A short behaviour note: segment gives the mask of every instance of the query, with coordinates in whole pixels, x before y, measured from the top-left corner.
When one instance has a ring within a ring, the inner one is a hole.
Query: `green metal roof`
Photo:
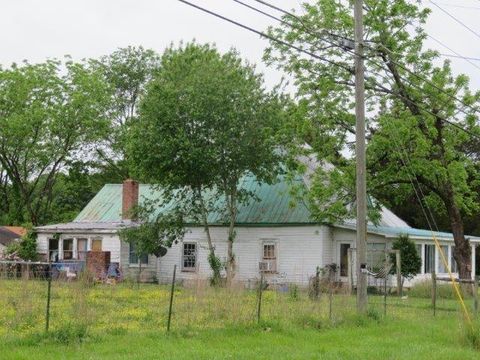
[[[291,194],[293,186],[305,186],[301,177],[289,182],[284,176],[279,176],[277,182],[273,184],[259,183],[254,176],[245,176],[241,182],[241,188],[254,194],[255,199],[251,199],[248,204],[238,206],[237,224],[265,225],[298,224],[311,224],[315,222],[310,217],[310,212],[304,203]],[[78,215],[74,221],[103,222],[121,221],[122,195],[122,184],[106,184]],[[139,189],[140,203],[146,200],[161,200],[161,192],[150,185],[141,184]],[[209,215],[208,220],[211,225],[219,225],[224,224],[221,213],[214,212]],[[219,199],[216,206],[223,209],[224,199]],[[158,211],[165,211],[166,207]]]

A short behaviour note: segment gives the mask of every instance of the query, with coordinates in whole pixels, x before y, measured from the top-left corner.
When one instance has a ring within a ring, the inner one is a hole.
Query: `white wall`
[[[73,233],[65,233],[61,235],[60,240],[66,239],[77,238],[88,238],[88,251],[91,247],[91,243],[92,239],[101,238],[102,240],[102,251],[109,251],[111,254],[111,262],[120,262],[120,257],[121,247],[119,238],[116,234],[108,233],[94,232],[96,233],[77,232]],[[37,252],[42,255],[47,255],[48,251],[49,241],[54,235],[53,233],[38,233],[37,240]]]
[[[299,226],[297,227],[236,227],[237,236],[233,247],[237,265],[235,280],[245,282],[259,278],[258,264],[262,259],[262,246],[264,241],[275,242],[277,247],[277,274],[269,274],[270,281],[293,282],[304,284],[308,283],[309,277],[315,274],[317,266],[323,267],[328,262],[324,255],[331,253],[331,232],[327,226]],[[207,259],[208,251],[204,230],[200,228],[193,228],[185,236],[184,242],[192,241],[198,243],[198,267],[196,272],[185,272],[181,270],[182,250],[182,243],[174,245],[168,251],[167,255],[159,260],[159,265],[157,276],[160,282],[167,282],[171,279],[174,265],[177,265],[177,278],[185,280],[207,279],[211,274]],[[211,232],[217,255],[224,261],[227,253],[227,227],[212,227]]]

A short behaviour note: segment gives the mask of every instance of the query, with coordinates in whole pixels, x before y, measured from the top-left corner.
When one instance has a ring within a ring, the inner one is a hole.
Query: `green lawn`
[[[260,325],[256,323],[256,293],[242,290],[212,290],[207,288],[179,289],[175,294],[175,302],[171,334],[166,334],[165,328],[168,310],[168,287],[149,285],[128,285],[83,287],[79,284],[53,283],[51,327],[48,335],[44,334],[45,283],[0,280],[0,359],[157,359],[161,358],[190,359],[433,359],[479,359],[480,354],[463,340],[462,322],[456,301],[439,299],[437,317],[433,317],[429,299],[400,299],[392,297],[388,299],[387,318],[383,316],[382,297],[370,297],[370,316],[361,317],[355,316],[355,298],[348,295],[337,295],[333,297],[332,319],[329,315],[328,295],[316,302],[312,301],[302,292],[282,294],[271,291],[265,291]]]

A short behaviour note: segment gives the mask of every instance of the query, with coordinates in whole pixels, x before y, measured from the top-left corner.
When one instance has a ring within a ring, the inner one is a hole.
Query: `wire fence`
[[[115,284],[97,283],[85,272],[80,272],[76,278],[64,276],[48,263],[5,263],[0,263],[0,336],[23,336],[48,332],[53,332],[59,336],[83,336],[88,333],[111,334],[149,329],[156,330],[169,328],[173,331],[197,331],[208,328],[225,328],[233,326],[250,326],[276,324],[304,326],[322,328],[342,323],[356,317],[356,299],[354,291],[336,280],[334,276],[321,274],[311,279],[309,288],[302,288],[294,284],[278,287],[270,285],[268,274],[262,275],[247,289],[245,284],[238,284],[229,288],[211,288],[207,281],[199,278],[186,287],[177,279],[173,284],[139,284],[133,281],[125,281]],[[444,288],[437,285],[435,307],[432,302],[432,286],[428,287],[424,283],[425,288],[413,289],[402,298],[387,288],[370,289],[369,300],[369,316],[394,318],[400,314],[408,316],[449,316],[460,309],[457,303]],[[468,305],[473,309],[474,297],[465,289],[465,297]]]

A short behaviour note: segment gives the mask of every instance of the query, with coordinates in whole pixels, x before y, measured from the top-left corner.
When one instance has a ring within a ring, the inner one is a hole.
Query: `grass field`
[[[36,281],[0,280],[0,359],[260,359],[479,359],[480,355],[464,338],[463,322],[456,301],[447,299],[439,299],[437,315],[433,317],[429,299],[415,298],[404,300],[388,297],[387,316],[383,315],[382,297],[370,296],[368,316],[355,316],[355,298],[346,294],[338,294],[333,297],[331,316],[328,295],[322,295],[319,301],[311,301],[305,293],[298,291],[283,293],[265,291],[263,295],[261,321],[257,324],[255,291],[215,289],[200,287],[189,289],[180,288],[176,291],[171,333],[166,334],[169,294],[169,288],[165,286],[127,284],[86,286],[80,282],[72,283],[54,282],[52,288],[50,331],[45,333],[46,282]]]

